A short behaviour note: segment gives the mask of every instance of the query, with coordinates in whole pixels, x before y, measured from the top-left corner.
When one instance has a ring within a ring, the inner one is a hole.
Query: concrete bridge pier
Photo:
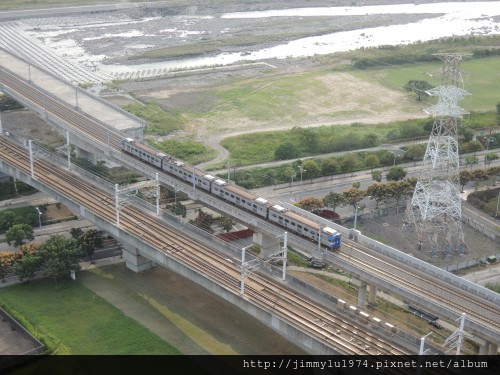
[[[126,267],[134,272],[138,273],[144,271],[153,267],[154,263],[150,260],[140,255],[137,248],[131,245],[122,242],[122,256],[125,261]]]
[[[261,255],[265,258],[267,258],[273,254],[277,253],[280,249],[280,238],[276,238],[275,236],[270,236],[260,232],[255,232],[253,235],[253,242],[261,247]]]
[[[88,160],[93,164],[95,165],[96,163],[96,155],[83,149],[77,146],[75,146],[75,153],[77,158],[84,158]]]
[[[361,281],[359,286],[358,293],[358,307],[361,309],[366,309],[366,302],[367,288],[368,284],[366,283]]]
[[[489,344],[489,348],[488,355],[497,355],[498,351],[498,344],[490,343]]]
[[[376,297],[377,289],[375,285],[371,284],[370,283],[369,290],[369,305],[373,305],[372,306],[376,304]]]
[[[479,355],[497,355],[498,349],[498,345],[487,341],[485,340],[483,344],[480,345],[479,351]]]

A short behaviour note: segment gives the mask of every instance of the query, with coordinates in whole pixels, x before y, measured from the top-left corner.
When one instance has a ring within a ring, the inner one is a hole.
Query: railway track
[[[250,302],[271,311],[299,329],[313,335],[329,346],[345,354],[407,354],[379,336],[363,332],[363,328],[336,316],[331,312],[261,276],[253,275],[246,282],[244,297]],[[240,273],[235,264],[230,263],[223,257],[168,227],[158,219],[133,207],[126,206],[120,211],[120,225],[124,230],[175,259],[187,267],[218,283],[234,293],[239,294]],[[44,160],[35,160],[35,178],[88,209],[112,224],[115,220],[115,210],[112,196]],[[0,138],[0,149],[4,160],[29,175],[29,157],[25,150]]]
[[[500,331],[500,318],[497,307],[480,298],[423,273],[383,257],[379,254],[369,254],[369,250],[344,241],[344,246],[352,248],[358,255],[356,267],[364,263],[367,269],[372,270],[374,275],[382,275],[387,280],[403,287],[411,293],[417,292],[422,296],[441,305],[446,304],[458,316],[464,311],[477,322],[496,331]],[[80,112],[68,104],[62,104],[60,100],[47,95],[41,90],[23,80],[15,75],[0,69],[0,82],[12,88],[26,97],[26,99],[75,128],[82,134],[96,142],[117,152],[121,153],[120,143],[122,135],[100,122]],[[339,255],[345,257],[346,251],[341,251]]]
[[[458,290],[455,288],[446,288],[441,280],[437,280],[433,276],[411,269],[401,266],[396,267],[383,256],[370,254],[367,250],[354,244],[350,244],[344,243],[344,247],[351,247],[354,251],[341,252],[340,256],[347,260],[355,261],[357,265],[363,265],[364,268],[376,271],[378,275],[393,284],[405,287],[418,292],[419,294],[428,296],[434,300],[442,301],[447,307],[455,312],[458,318],[464,311],[470,319],[474,319],[479,321],[495,330],[500,331],[500,309],[495,305],[485,300],[480,299],[464,290]],[[411,273],[412,278],[407,277]]]

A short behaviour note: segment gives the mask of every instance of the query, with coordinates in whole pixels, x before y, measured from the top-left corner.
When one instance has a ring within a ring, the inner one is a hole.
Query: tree
[[[236,223],[234,220],[228,217],[221,217],[218,222],[218,226],[220,227],[228,233],[233,227]]]
[[[476,170],[472,171],[472,174],[476,185],[475,186],[476,191],[479,186],[479,183],[488,179],[488,175],[485,170],[478,169],[480,170]]]
[[[381,182],[382,178],[382,172],[378,170],[374,171],[372,171],[372,178],[374,181]]]
[[[380,161],[379,157],[375,154],[370,154],[368,155],[367,155],[364,161],[365,166],[369,168],[373,168],[378,166],[380,165]]]
[[[375,147],[378,143],[378,138],[377,134],[373,133],[368,133],[363,137],[362,144],[363,147]]]
[[[369,199],[374,199],[376,202],[376,207],[378,208],[379,203],[391,197],[392,196],[392,192],[391,191],[386,184],[375,183],[375,184],[370,185],[367,189],[366,194],[371,198]]]
[[[293,144],[289,142],[279,145],[275,151],[275,159],[278,160],[286,160],[290,159],[299,158],[300,156],[300,152],[298,148]]]
[[[334,211],[335,211],[337,207],[343,205],[344,203],[344,196],[340,193],[330,192],[330,193],[326,195],[323,199],[323,203],[326,207],[330,208]]]
[[[33,278],[35,274],[40,268],[42,264],[42,258],[38,254],[34,253],[28,253],[23,255],[20,259],[16,260],[13,266],[14,270],[22,281],[25,279],[29,279]]]
[[[289,178],[292,184],[293,182],[293,178],[297,177],[296,176],[296,171],[292,167],[287,167],[283,173],[284,177],[288,180]]]
[[[4,252],[0,252],[0,276],[2,280],[2,282],[5,282],[5,276],[9,273],[13,271],[13,265],[16,259],[16,253],[8,251]]]
[[[72,237],[72,238],[77,239],[83,234],[83,230],[80,228],[72,228],[70,229],[70,233]]]
[[[355,154],[351,153],[344,156],[341,162],[341,169],[343,172],[347,172],[352,171],[358,168],[360,163],[358,156]]]
[[[190,220],[190,224],[191,223],[199,227],[208,231],[212,231],[211,227],[213,223],[214,220],[212,215],[211,214],[204,212],[201,208],[196,211],[198,213],[197,217],[193,220]]]
[[[406,172],[403,168],[399,166],[394,166],[396,167],[393,167],[387,172],[386,177],[387,181],[399,181],[405,178],[406,176]]]
[[[357,182],[353,182],[352,185],[353,188],[358,189],[360,188],[361,184],[358,180]]]
[[[323,201],[317,198],[310,197],[302,199],[294,205],[310,212],[314,212],[322,208],[323,208]]]
[[[408,146],[406,152],[405,157],[408,159],[413,161],[418,160],[422,160],[425,154],[426,145],[422,144],[415,144],[417,145],[412,145]]]
[[[171,212],[175,215],[179,215],[183,217],[184,218],[186,217],[187,211],[186,207],[179,201],[178,201],[173,204],[172,204],[168,207]]]
[[[32,241],[34,238],[33,229],[30,225],[24,224],[16,224],[6,231],[5,235],[7,243],[16,247],[23,245],[25,240]]]
[[[331,176],[338,172],[339,168],[339,164],[335,158],[330,158],[328,159],[323,161],[322,165],[321,166],[321,174],[324,176]]]
[[[469,165],[472,171],[472,166],[478,164],[479,162],[479,161],[478,157],[471,155],[466,157],[465,158],[465,163],[468,167]]]
[[[348,204],[352,206],[355,210],[360,201],[365,197],[365,191],[354,188],[349,188],[351,189],[346,190],[342,193],[344,200],[344,204]]]
[[[500,156],[496,153],[492,152],[485,155],[484,160],[485,166],[491,164],[492,161],[500,159]]]
[[[312,180],[318,176],[319,176],[320,172],[320,168],[316,161],[312,160],[307,160],[302,163],[302,167],[305,171],[304,174],[304,178],[308,178]]]
[[[82,252],[79,247],[76,240],[72,239],[68,239],[60,235],[53,235],[45,243],[41,244],[37,252],[42,260],[44,272],[47,277],[52,277],[57,282],[58,279],[70,278],[70,271],[79,271],[80,269],[79,261],[82,256]]]
[[[101,246],[103,242],[103,232],[95,229],[91,229],[82,233],[77,239],[77,243],[82,253],[89,257],[89,258],[92,263],[92,256],[96,248]]]
[[[462,193],[465,186],[469,181],[473,180],[473,176],[471,172],[466,170],[461,170],[463,171],[460,171],[459,179],[460,179],[461,191]]]
[[[7,211],[0,211],[0,232],[3,232],[7,230],[15,224],[15,213],[9,210],[5,210]]]
[[[473,140],[474,136],[474,131],[470,128],[462,124],[458,129],[458,134],[463,140],[463,142],[469,142]]]
[[[311,153],[317,152],[319,144],[319,137],[317,133],[313,130],[309,129],[301,129],[300,134],[300,140],[301,144],[305,150]]]
[[[422,101],[421,100],[422,95],[427,95],[426,92],[434,87],[431,84],[424,80],[410,80],[404,87],[405,91],[409,91],[413,92],[417,95],[418,101]]]
[[[396,207],[398,210],[400,200],[409,196],[412,195],[414,187],[412,181],[408,180],[396,181],[392,181],[387,184],[389,190],[392,198],[396,199]]]
[[[470,142],[465,142],[461,144],[460,149],[460,153],[463,154],[470,153],[483,150],[483,145],[478,141],[468,141]]]

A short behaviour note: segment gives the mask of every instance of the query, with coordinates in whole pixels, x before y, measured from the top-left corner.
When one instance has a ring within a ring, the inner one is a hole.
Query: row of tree
[[[413,193],[417,180],[413,178],[396,181],[391,181],[387,183],[382,183],[376,182],[364,190],[359,189],[359,183],[341,193],[331,192],[321,199],[315,198],[305,198],[295,204],[297,207],[313,212],[318,212],[325,208],[335,211],[337,207],[346,206],[351,206],[354,210],[366,196],[376,201],[377,208],[380,202],[387,202],[391,200],[395,201],[398,206],[402,199],[410,197]]]
[[[376,202],[376,208],[382,202],[387,203],[392,200],[399,206],[400,202],[405,199],[411,197],[414,191],[417,179],[413,178],[404,179],[406,173],[401,167],[395,167],[390,170],[394,170],[394,175],[389,181],[389,172],[387,178],[389,182],[385,183],[376,182],[364,190],[359,189],[360,185],[359,182],[353,184],[353,187],[346,190],[341,193],[331,192],[321,199],[315,198],[305,198],[295,204],[297,207],[313,212],[318,212],[325,208],[335,211],[337,207],[346,206],[352,206],[354,210],[364,198],[367,197]],[[467,183],[471,181],[476,181],[476,188],[480,182],[490,179],[493,186],[495,183],[495,179],[500,177],[500,167],[493,167],[483,170],[478,170],[472,171],[464,170],[460,172],[460,182],[462,190]]]
[[[28,280],[34,277],[36,271],[43,270],[44,276],[54,278],[54,280],[69,278],[71,271],[76,271],[80,270],[79,262],[86,257],[91,258],[96,248],[102,245],[103,239],[103,232],[93,229],[83,232],[80,228],[71,229],[72,238],[66,238],[61,235],[56,235],[50,236],[48,240],[39,245],[36,243],[24,244],[24,242],[18,245],[19,251],[15,252],[0,252],[0,276],[5,282],[5,276],[10,273],[15,272],[21,280]]]

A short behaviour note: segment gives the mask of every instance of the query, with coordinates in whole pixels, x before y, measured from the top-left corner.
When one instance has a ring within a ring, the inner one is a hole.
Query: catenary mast
[[[432,96],[438,96],[438,103],[424,111],[434,117],[433,127],[428,142],[421,169],[413,196],[407,208],[405,224],[414,226],[418,239],[418,249],[429,252],[433,257],[440,255],[445,256],[454,252],[460,254],[467,252],[461,219],[460,179],[458,141],[458,129],[463,115],[468,113],[456,104],[468,94],[463,88],[463,79],[459,67],[463,57],[459,54],[452,53],[435,55],[444,61],[444,66],[441,72],[441,85],[426,92]]]

